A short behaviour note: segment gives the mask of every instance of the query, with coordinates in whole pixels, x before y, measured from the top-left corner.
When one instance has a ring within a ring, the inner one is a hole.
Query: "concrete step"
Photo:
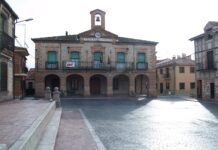
[[[56,139],[59,127],[62,111],[62,108],[57,108],[55,111],[55,112],[51,120],[48,124],[40,141],[36,150],[54,150],[55,144]]]
[[[9,149],[10,150],[35,150],[39,142],[48,123],[51,119],[55,111],[56,107],[56,103],[53,101],[45,111],[36,119],[33,123],[18,139]],[[25,117],[24,115],[23,117]]]

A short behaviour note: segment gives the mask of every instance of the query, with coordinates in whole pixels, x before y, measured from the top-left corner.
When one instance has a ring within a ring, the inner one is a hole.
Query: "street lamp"
[[[26,22],[34,20],[33,18],[29,18],[27,19],[18,21],[16,20],[15,24],[22,22]]]

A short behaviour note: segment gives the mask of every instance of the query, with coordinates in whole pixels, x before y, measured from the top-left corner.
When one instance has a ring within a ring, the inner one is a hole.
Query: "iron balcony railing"
[[[51,68],[51,70],[58,69],[58,62],[56,61],[54,62],[46,61],[45,66],[45,68],[50,70]]]
[[[146,61],[145,63],[139,62],[135,64],[132,62],[124,62],[126,63],[120,62],[112,62],[108,63],[99,61],[94,61],[90,62],[86,61],[63,61],[62,64],[62,69],[65,70],[112,70],[123,71],[140,70],[147,70],[148,68],[148,64]],[[59,69],[59,64],[57,61],[53,62],[46,61],[45,64],[45,68],[49,70],[52,70]]]
[[[6,33],[1,31],[0,32],[0,49],[6,48],[7,50],[14,51],[14,38],[13,38]]]
[[[99,61],[94,61],[90,62],[86,61],[63,61],[62,66],[63,69],[66,70],[116,70],[120,71],[137,70],[147,70],[148,68],[148,64],[147,62],[143,63],[141,62],[136,63],[136,65],[132,62],[112,62],[108,63]]]
[[[204,68],[203,63],[196,63],[196,66],[195,67],[196,71],[207,71],[209,70],[214,71],[218,69],[212,64],[209,64],[205,67]]]
[[[164,74],[164,78],[167,79],[171,78],[170,77],[170,75],[171,74],[168,73]]]

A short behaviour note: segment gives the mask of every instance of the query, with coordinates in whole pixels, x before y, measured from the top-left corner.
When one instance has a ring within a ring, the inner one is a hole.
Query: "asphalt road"
[[[178,97],[163,97],[151,100],[143,99],[139,101],[135,99],[121,98],[111,99],[113,98],[98,98],[84,99],[74,98],[62,99],[63,111],[75,108],[80,108],[83,112],[92,127],[102,143],[107,150],[182,150],[218,150],[218,104],[210,103],[203,103],[191,101],[188,101]]]

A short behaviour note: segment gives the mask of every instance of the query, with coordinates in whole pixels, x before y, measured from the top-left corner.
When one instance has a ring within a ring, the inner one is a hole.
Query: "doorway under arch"
[[[93,95],[106,95],[107,91],[107,78],[105,76],[101,75],[93,75],[90,79],[90,94]]]
[[[60,78],[56,75],[47,75],[45,78],[44,83],[45,81],[45,87],[48,87],[46,86],[50,87],[51,91],[55,90],[54,89],[54,87],[58,87],[60,90]]]
[[[129,93],[129,77],[125,75],[118,75],[114,77],[113,80],[113,94],[116,95],[128,95]]]
[[[82,95],[84,94],[84,80],[82,76],[78,75],[71,75],[66,78],[66,82],[67,96]]]

